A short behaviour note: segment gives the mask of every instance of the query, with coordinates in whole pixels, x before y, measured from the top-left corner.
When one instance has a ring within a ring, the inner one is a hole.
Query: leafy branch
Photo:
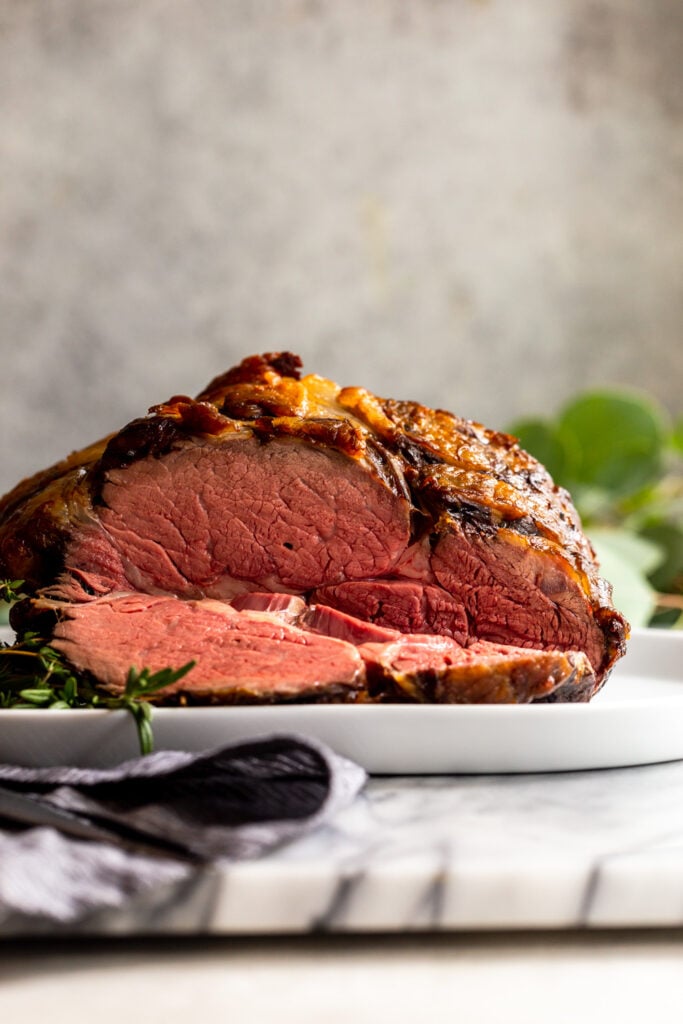
[[[683,627],[683,418],[674,424],[666,411],[648,395],[633,391],[607,389],[588,392],[576,397],[552,419],[524,419],[510,425],[508,429],[520,439],[520,444],[546,466],[557,483],[569,490],[597,553],[604,576],[613,583],[615,603],[633,624]]]

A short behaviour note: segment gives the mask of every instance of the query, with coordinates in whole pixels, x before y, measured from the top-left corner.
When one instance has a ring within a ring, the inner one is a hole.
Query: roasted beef
[[[23,482],[0,502],[0,575],[25,581],[31,597],[15,607],[13,620],[19,631],[38,621],[75,665],[115,691],[129,666],[156,668],[195,659],[196,667],[158,699],[218,701],[318,699],[493,702],[588,699],[601,685],[624,648],[627,626],[615,608],[567,492],[555,486],[548,473],[509,436],[416,403],[381,399],[358,387],[344,388],[315,375],[300,377],[298,357],[283,353],[252,357],[211,383],[196,399],[178,395],[104,440]]]

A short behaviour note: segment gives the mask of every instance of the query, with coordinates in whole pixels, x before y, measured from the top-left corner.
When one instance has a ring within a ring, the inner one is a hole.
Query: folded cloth
[[[149,888],[181,882],[200,870],[203,862],[252,858],[303,834],[351,803],[366,781],[364,770],[312,739],[293,735],[273,735],[202,753],[162,751],[103,770],[63,767],[35,769],[0,764],[0,936],[7,921],[15,933],[17,917],[65,924],[80,921],[97,910],[120,907]]]

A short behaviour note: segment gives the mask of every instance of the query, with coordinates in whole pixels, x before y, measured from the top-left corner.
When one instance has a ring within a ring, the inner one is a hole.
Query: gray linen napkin
[[[101,910],[117,908],[150,889],[179,882],[201,871],[202,862],[251,858],[305,833],[353,801],[367,779],[364,770],[314,740],[294,735],[273,735],[202,753],[162,751],[104,770],[65,767],[36,769],[0,764],[0,935],[9,920],[15,932],[17,917],[69,925]],[[30,826],[58,814],[57,827]]]

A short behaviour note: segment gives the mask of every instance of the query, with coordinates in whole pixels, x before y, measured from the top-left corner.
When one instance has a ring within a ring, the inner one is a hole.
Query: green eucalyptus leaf
[[[655,615],[650,623],[651,626],[660,626],[677,630],[683,630],[683,612],[679,609],[667,609],[668,615],[665,619],[664,613],[660,618],[659,613]]]
[[[607,489],[577,484],[572,484],[570,488],[573,501],[585,528],[592,522],[609,522],[615,519],[614,497]]]
[[[671,436],[671,439],[673,447],[679,454],[683,455],[683,417],[677,420],[674,425]]]
[[[663,554],[660,564],[652,568],[648,574],[652,585],[661,593],[672,592],[680,589],[683,578],[683,522],[679,525],[669,522],[663,522],[644,527],[640,533],[641,537],[657,545],[661,550]]]
[[[665,628],[678,629],[683,628],[683,613],[676,609],[670,609],[658,609],[652,617],[648,625],[657,628]]]
[[[507,431],[517,437],[521,447],[535,457],[548,471],[556,483],[566,486],[565,481],[571,478],[572,467],[576,460],[576,455],[571,446],[571,441],[562,435],[554,424],[543,419],[531,418],[514,422]]]
[[[661,561],[664,553],[656,544],[621,529],[595,528],[590,531],[590,539],[595,548],[602,575],[612,584],[614,604],[625,616],[632,626],[647,626],[656,607],[656,593],[646,577]]]
[[[616,496],[625,496],[635,492],[657,478],[662,470],[664,451],[669,434],[667,418],[663,409],[648,396],[630,392],[605,390],[587,393],[577,398],[564,408],[559,419],[559,431],[569,447],[579,453],[573,472],[578,483],[611,492]]]
[[[665,557],[665,549],[653,539],[645,538],[626,529],[601,527],[595,526],[589,532],[590,540],[598,550],[608,547],[644,575],[650,574],[661,564]]]

